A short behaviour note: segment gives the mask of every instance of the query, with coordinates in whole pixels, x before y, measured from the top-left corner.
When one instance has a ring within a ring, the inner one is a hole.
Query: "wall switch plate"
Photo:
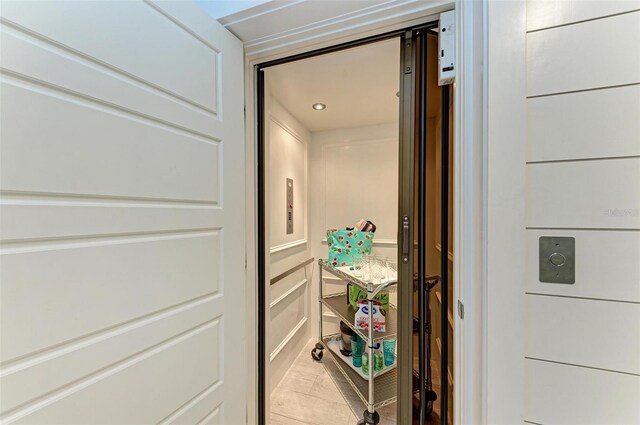
[[[540,282],[566,284],[575,284],[575,238],[571,237],[543,237],[539,237],[539,278]]]

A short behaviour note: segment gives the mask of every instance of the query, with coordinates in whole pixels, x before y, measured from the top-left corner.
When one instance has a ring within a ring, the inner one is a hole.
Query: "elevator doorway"
[[[363,213],[342,207],[343,223],[313,222],[311,215],[317,213],[317,206],[304,205],[306,233],[307,247],[302,244],[282,249],[291,249],[300,254],[276,272],[272,268],[274,257],[282,257],[278,249],[296,240],[274,244],[274,232],[301,224],[298,218],[290,224],[300,206],[299,192],[293,191],[294,207],[291,217],[287,190],[279,191],[295,180],[292,187],[304,187],[303,200],[319,189],[312,187],[313,179],[286,177],[273,161],[297,155],[309,164],[314,160],[309,154],[313,143],[322,139],[310,133],[307,153],[285,151],[272,128],[286,128],[287,124],[272,126],[274,110],[280,109],[280,116],[290,115],[299,123],[308,119],[297,107],[283,107],[285,94],[276,92],[298,78],[281,70],[311,60],[333,62],[329,67],[339,71],[349,58],[335,59],[340,53],[352,57],[385,44],[394,46],[396,53],[381,60],[395,63],[398,90],[391,93],[388,102],[395,102],[396,117],[387,123],[396,129],[389,137],[395,136],[394,155],[381,155],[381,160],[392,160],[393,165],[367,167],[367,152],[347,154],[345,148],[332,159],[339,164],[356,164],[361,173],[371,172],[360,185],[348,184],[323,192],[339,191],[357,194],[359,190],[382,190],[389,178],[367,188],[366,182],[372,182],[391,167],[395,168],[396,190],[390,190],[386,202],[374,203],[366,214],[381,217],[391,209],[396,220],[382,227],[387,245],[379,247],[385,257],[394,259],[397,266],[397,285],[389,291],[390,301],[395,304],[397,325],[396,342],[396,369],[391,398],[379,399],[369,390],[343,369],[329,351],[323,331],[310,332],[312,349],[324,353],[320,359],[308,352],[309,344],[293,362],[291,368],[303,357],[307,365],[321,365],[326,371],[330,381],[342,396],[352,414],[346,413],[344,420],[365,423],[450,423],[452,402],[449,381],[442,385],[442,376],[451,377],[449,354],[453,329],[440,330],[451,311],[446,307],[450,299],[452,256],[449,213],[452,209],[449,193],[451,172],[449,140],[451,113],[448,88],[442,89],[433,78],[437,62],[437,23],[258,66],[258,156],[259,256],[258,260],[259,330],[259,379],[261,423],[276,423],[294,420],[298,423],[322,423],[325,418],[305,396],[302,385],[287,398],[298,397],[310,402],[304,412],[295,411],[297,406],[277,405],[279,412],[274,414],[272,407],[281,399],[274,396],[292,370],[281,372],[274,361],[274,349],[285,350],[273,342],[275,329],[271,308],[275,300],[271,294],[273,280],[281,284],[289,274],[298,273],[308,281],[306,299],[309,305],[318,304],[318,288],[328,284],[320,277],[318,260],[326,258],[327,245],[316,237],[333,226],[350,227]],[[318,307],[314,316],[310,308],[303,326],[316,327],[332,310]],[[331,164],[329,181],[340,169],[339,165]],[[381,140],[384,129],[381,134],[365,136],[368,140]],[[337,319],[333,332],[339,334],[340,325]],[[318,99],[303,107],[315,108]],[[327,184],[327,163],[322,183]],[[303,376],[297,375],[300,384],[305,384]],[[326,212],[326,199],[320,207]],[[284,208],[281,214],[273,205]],[[348,65],[341,73],[349,73]],[[443,234],[438,226],[447,228]],[[325,108],[337,107],[324,103]]]

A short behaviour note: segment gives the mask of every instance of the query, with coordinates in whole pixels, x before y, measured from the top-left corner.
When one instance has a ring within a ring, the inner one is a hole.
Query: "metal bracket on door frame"
[[[458,305],[458,314],[461,319],[464,319],[464,305],[459,299],[457,303]]]

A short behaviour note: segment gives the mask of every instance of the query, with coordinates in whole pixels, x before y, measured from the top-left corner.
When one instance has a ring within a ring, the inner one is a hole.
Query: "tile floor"
[[[312,359],[310,353],[316,341],[311,340],[301,352],[283,379],[271,396],[271,425],[287,425],[291,424],[312,425],[356,425],[365,407],[330,358],[326,358],[321,362],[317,362]],[[395,425],[395,406],[390,406],[380,410],[381,420],[380,425]]]
[[[366,407],[355,393],[331,359],[327,357],[321,362],[317,362],[312,359],[310,353],[315,344],[315,340],[311,340],[301,352],[279,385],[271,395],[271,425],[356,425]],[[377,410],[381,418],[380,425],[396,425],[396,405],[392,404]]]

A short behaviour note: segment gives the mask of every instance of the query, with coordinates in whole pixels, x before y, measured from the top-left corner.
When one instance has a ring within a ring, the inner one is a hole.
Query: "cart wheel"
[[[316,342],[315,348],[319,350],[323,350],[324,348],[323,344],[319,342],[317,344]]]
[[[362,419],[358,421],[357,424],[358,425],[366,425],[366,423],[364,419]]]
[[[316,361],[321,361],[321,360],[323,356],[323,351],[322,349],[314,348],[313,350],[312,348],[311,354],[312,358]]]

